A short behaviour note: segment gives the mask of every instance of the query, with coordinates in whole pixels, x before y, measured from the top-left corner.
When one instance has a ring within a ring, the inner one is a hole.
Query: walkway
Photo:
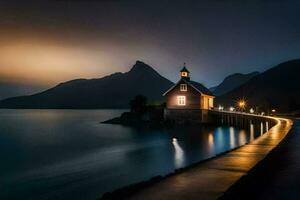
[[[274,200],[279,199],[286,199],[293,200],[300,199],[300,120],[295,120],[294,123],[293,128],[289,134],[281,144],[249,173],[249,174],[236,183],[226,194],[222,199],[240,199],[244,197],[243,199],[263,199],[265,200],[270,199]]]
[[[130,197],[129,199],[148,200],[177,200],[182,199],[186,200],[197,199],[216,199],[223,195],[224,192],[232,185],[243,176],[269,153],[286,135],[290,129],[292,124],[291,121],[281,119],[280,122],[267,133],[257,139],[246,145],[216,158],[198,165],[179,174],[167,178],[145,189]]]

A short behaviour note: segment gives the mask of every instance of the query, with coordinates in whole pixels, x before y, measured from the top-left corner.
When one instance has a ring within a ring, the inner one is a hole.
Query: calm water
[[[104,193],[126,185],[146,180],[157,175],[164,175],[173,171],[177,168],[183,167],[195,162],[211,157],[219,153],[244,144],[250,140],[254,139],[260,131],[251,131],[239,130],[232,127],[202,128],[198,127],[191,128],[180,128],[175,130],[157,129],[138,129],[116,125],[100,124],[99,122],[119,115],[123,110],[0,110],[0,199],[88,199],[97,199]],[[178,139],[173,141],[174,137]]]

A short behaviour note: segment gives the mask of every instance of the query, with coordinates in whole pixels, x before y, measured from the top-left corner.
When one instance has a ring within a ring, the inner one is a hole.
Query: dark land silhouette
[[[172,82],[162,76],[148,65],[138,60],[129,72],[123,73],[116,73],[97,79],[78,79],[62,83],[52,88],[40,93],[28,96],[23,96],[6,99],[0,102],[0,107],[5,108],[128,108],[130,100],[134,98],[137,95],[142,95],[146,97],[151,104],[161,104],[163,101],[162,93],[172,86]]]
[[[259,74],[259,72],[254,72],[246,74],[236,73],[235,73],[226,77],[220,84],[214,87],[210,88],[210,90],[215,94],[213,95],[219,96],[231,91],[232,90],[240,86],[248,81]]]
[[[130,111],[122,113],[121,116],[110,119],[102,122],[102,123],[113,124],[119,124],[131,126],[159,126],[163,124],[163,114],[165,105],[164,104],[158,105],[148,105],[146,96],[138,95],[133,99],[129,102],[130,107]]]
[[[300,59],[296,59],[298,60],[293,60],[282,63],[254,77],[244,84],[233,90],[217,98],[217,104],[220,104],[228,106],[235,106],[237,100],[243,98],[247,101],[247,109],[252,107],[255,109],[267,112],[274,109],[278,112],[299,112],[300,108],[300,92],[299,85],[300,63]]]
[[[24,95],[29,95],[42,91],[46,88],[45,86],[28,84],[22,83],[17,83],[8,81],[0,80],[0,100],[11,97],[19,96]]]
[[[129,102],[137,95],[142,95],[146,97],[148,104],[155,105],[159,105],[164,102],[164,97],[161,95],[174,84],[162,76],[151,67],[141,61],[137,61],[130,71],[123,73],[118,72],[98,79],[78,79],[65,82],[43,92],[28,96],[23,96],[10,98],[0,101],[0,108],[79,108],[130,108]],[[237,100],[244,98],[247,102],[246,110],[253,108],[257,111],[261,111],[268,112],[274,109],[278,112],[289,113],[294,112],[299,114],[300,108],[300,91],[299,87],[300,59],[296,59],[282,63],[262,73],[255,72],[248,74],[234,74],[226,78],[214,91],[222,91],[234,88],[226,93],[217,97],[215,105],[221,104],[227,107],[232,106],[236,106]],[[238,84],[247,81],[240,85]]]

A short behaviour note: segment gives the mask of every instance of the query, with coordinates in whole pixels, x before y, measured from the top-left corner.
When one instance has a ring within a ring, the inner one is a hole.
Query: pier
[[[166,200],[195,199],[216,199],[220,197],[236,182],[242,177],[246,175],[250,170],[267,156],[282,140],[289,132],[292,126],[293,122],[288,119],[234,112],[218,111],[210,111],[210,117],[219,124],[236,126],[241,127],[246,127],[252,125],[257,126],[270,127],[266,133],[247,144],[243,146],[218,156],[205,162],[201,163],[194,167],[166,178],[161,181],[143,189],[129,197],[127,199],[137,200],[140,199],[147,200],[162,199]]]
[[[235,126],[235,127],[248,129],[252,125],[253,127],[262,129],[264,133],[265,132],[269,130],[268,129],[274,126],[277,122],[276,118],[266,116],[247,113],[241,112],[225,111],[209,110],[208,115],[209,113],[209,120],[213,123],[217,125],[222,125]]]

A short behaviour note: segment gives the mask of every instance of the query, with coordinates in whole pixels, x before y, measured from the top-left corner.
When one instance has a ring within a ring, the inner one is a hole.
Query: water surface
[[[97,199],[104,193],[126,185],[146,180],[154,176],[168,174],[174,170],[208,158],[220,153],[242,145],[260,135],[260,131],[254,131],[253,126],[250,131],[237,129],[232,127],[190,127],[171,129],[164,129],[160,128],[152,129],[126,127],[121,125],[100,124],[100,122],[119,115],[125,110],[0,110],[0,199]]]

